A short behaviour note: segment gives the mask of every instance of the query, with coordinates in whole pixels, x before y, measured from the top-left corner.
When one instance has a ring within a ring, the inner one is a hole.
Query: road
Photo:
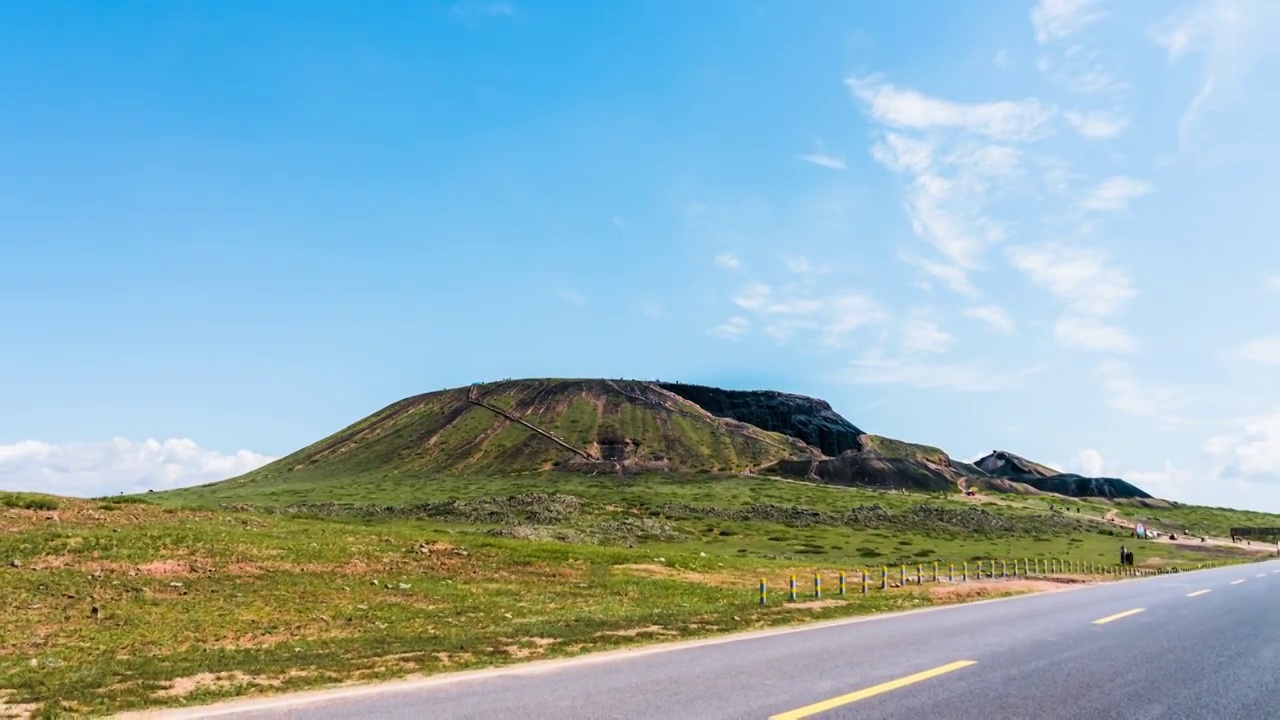
[[[594,656],[437,678],[246,701],[159,715],[172,718],[216,717],[237,719],[300,718],[311,720],[418,718],[459,719],[520,718],[741,718],[782,720],[851,718],[904,719],[1084,718],[1245,719],[1280,718],[1280,562],[1271,561],[874,618]]]

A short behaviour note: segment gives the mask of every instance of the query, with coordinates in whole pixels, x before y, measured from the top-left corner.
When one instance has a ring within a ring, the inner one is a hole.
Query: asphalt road
[[[876,618],[568,660],[441,678],[305,694],[171,713],[165,717],[353,719],[626,718],[763,718],[992,719],[1002,718],[1249,719],[1280,718],[1280,562],[1273,561]]]

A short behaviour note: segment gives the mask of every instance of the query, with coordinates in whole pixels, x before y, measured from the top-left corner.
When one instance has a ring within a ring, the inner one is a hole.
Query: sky
[[[1280,512],[1280,157],[1278,51],[1280,5],[1269,0],[1076,0],[860,3],[648,0],[597,4],[475,0],[439,2],[58,2],[0,4],[0,408],[0,487],[85,496],[175,487],[231,477],[288,453],[407,395],[504,377],[623,377],[790,391],[820,397],[865,431],[939,446],[965,461],[1002,448],[1067,471],[1126,478],[1162,498]]]

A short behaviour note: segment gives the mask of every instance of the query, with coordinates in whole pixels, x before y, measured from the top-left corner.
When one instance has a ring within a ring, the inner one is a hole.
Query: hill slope
[[[253,472],[215,484],[225,489],[285,482],[295,487],[425,479],[442,476],[493,477],[561,470],[595,473],[716,472],[771,474],[837,485],[949,492],[971,487],[1000,492],[1053,493],[1121,498],[1150,497],[1127,483],[1067,476],[1009,453],[994,453],[972,465],[955,461],[940,449],[868,434],[835,412],[827,402],[798,395],[769,391],[731,391],[706,386],[600,379],[539,379],[497,382],[418,395],[401,400],[313,444]]]
[[[1012,481],[1042,492],[1078,497],[1096,497],[1116,499],[1153,499],[1152,495],[1123,480],[1116,478],[1091,478],[1069,473],[1063,473],[1006,451],[997,450],[975,462],[975,466],[994,478]],[[999,490],[1009,490],[1007,483],[987,481],[978,486]]]
[[[435,392],[406,398],[307,447],[230,482],[242,483],[289,474],[410,475],[450,474],[497,475],[565,468],[660,470],[738,470],[765,465],[783,457],[804,456],[817,452],[798,439],[726,418],[718,418],[693,403],[650,383],[606,380],[520,380]]]

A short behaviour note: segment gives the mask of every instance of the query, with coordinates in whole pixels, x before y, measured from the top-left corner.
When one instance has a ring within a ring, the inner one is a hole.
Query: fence
[[[928,583],[958,583],[1018,579],[1041,579],[1070,576],[1100,577],[1104,579],[1119,580],[1146,577],[1219,567],[1234,563],[1206,563],[1188,567],[1144,568],[1127,565],[1109,565],[1088,561],[1051,558],[1017,558],[955,563],[934,562],[860,569],[850,574],[843,571],[830,571],[836,578],[836,595],[841,598],[853,594],[867,595],[873,592],[913,586],[921,587]],[[812,577],[812,593],[802,593],[795,574],[788,577],[787,601],[798,602],[803,596],[821,600],[823,596],[823,573],[815,572]],[[759,579],[759,605],[768,604],[769,590],[767,578]],[[850,578],[854,588],[854,592],[849,591]]]

